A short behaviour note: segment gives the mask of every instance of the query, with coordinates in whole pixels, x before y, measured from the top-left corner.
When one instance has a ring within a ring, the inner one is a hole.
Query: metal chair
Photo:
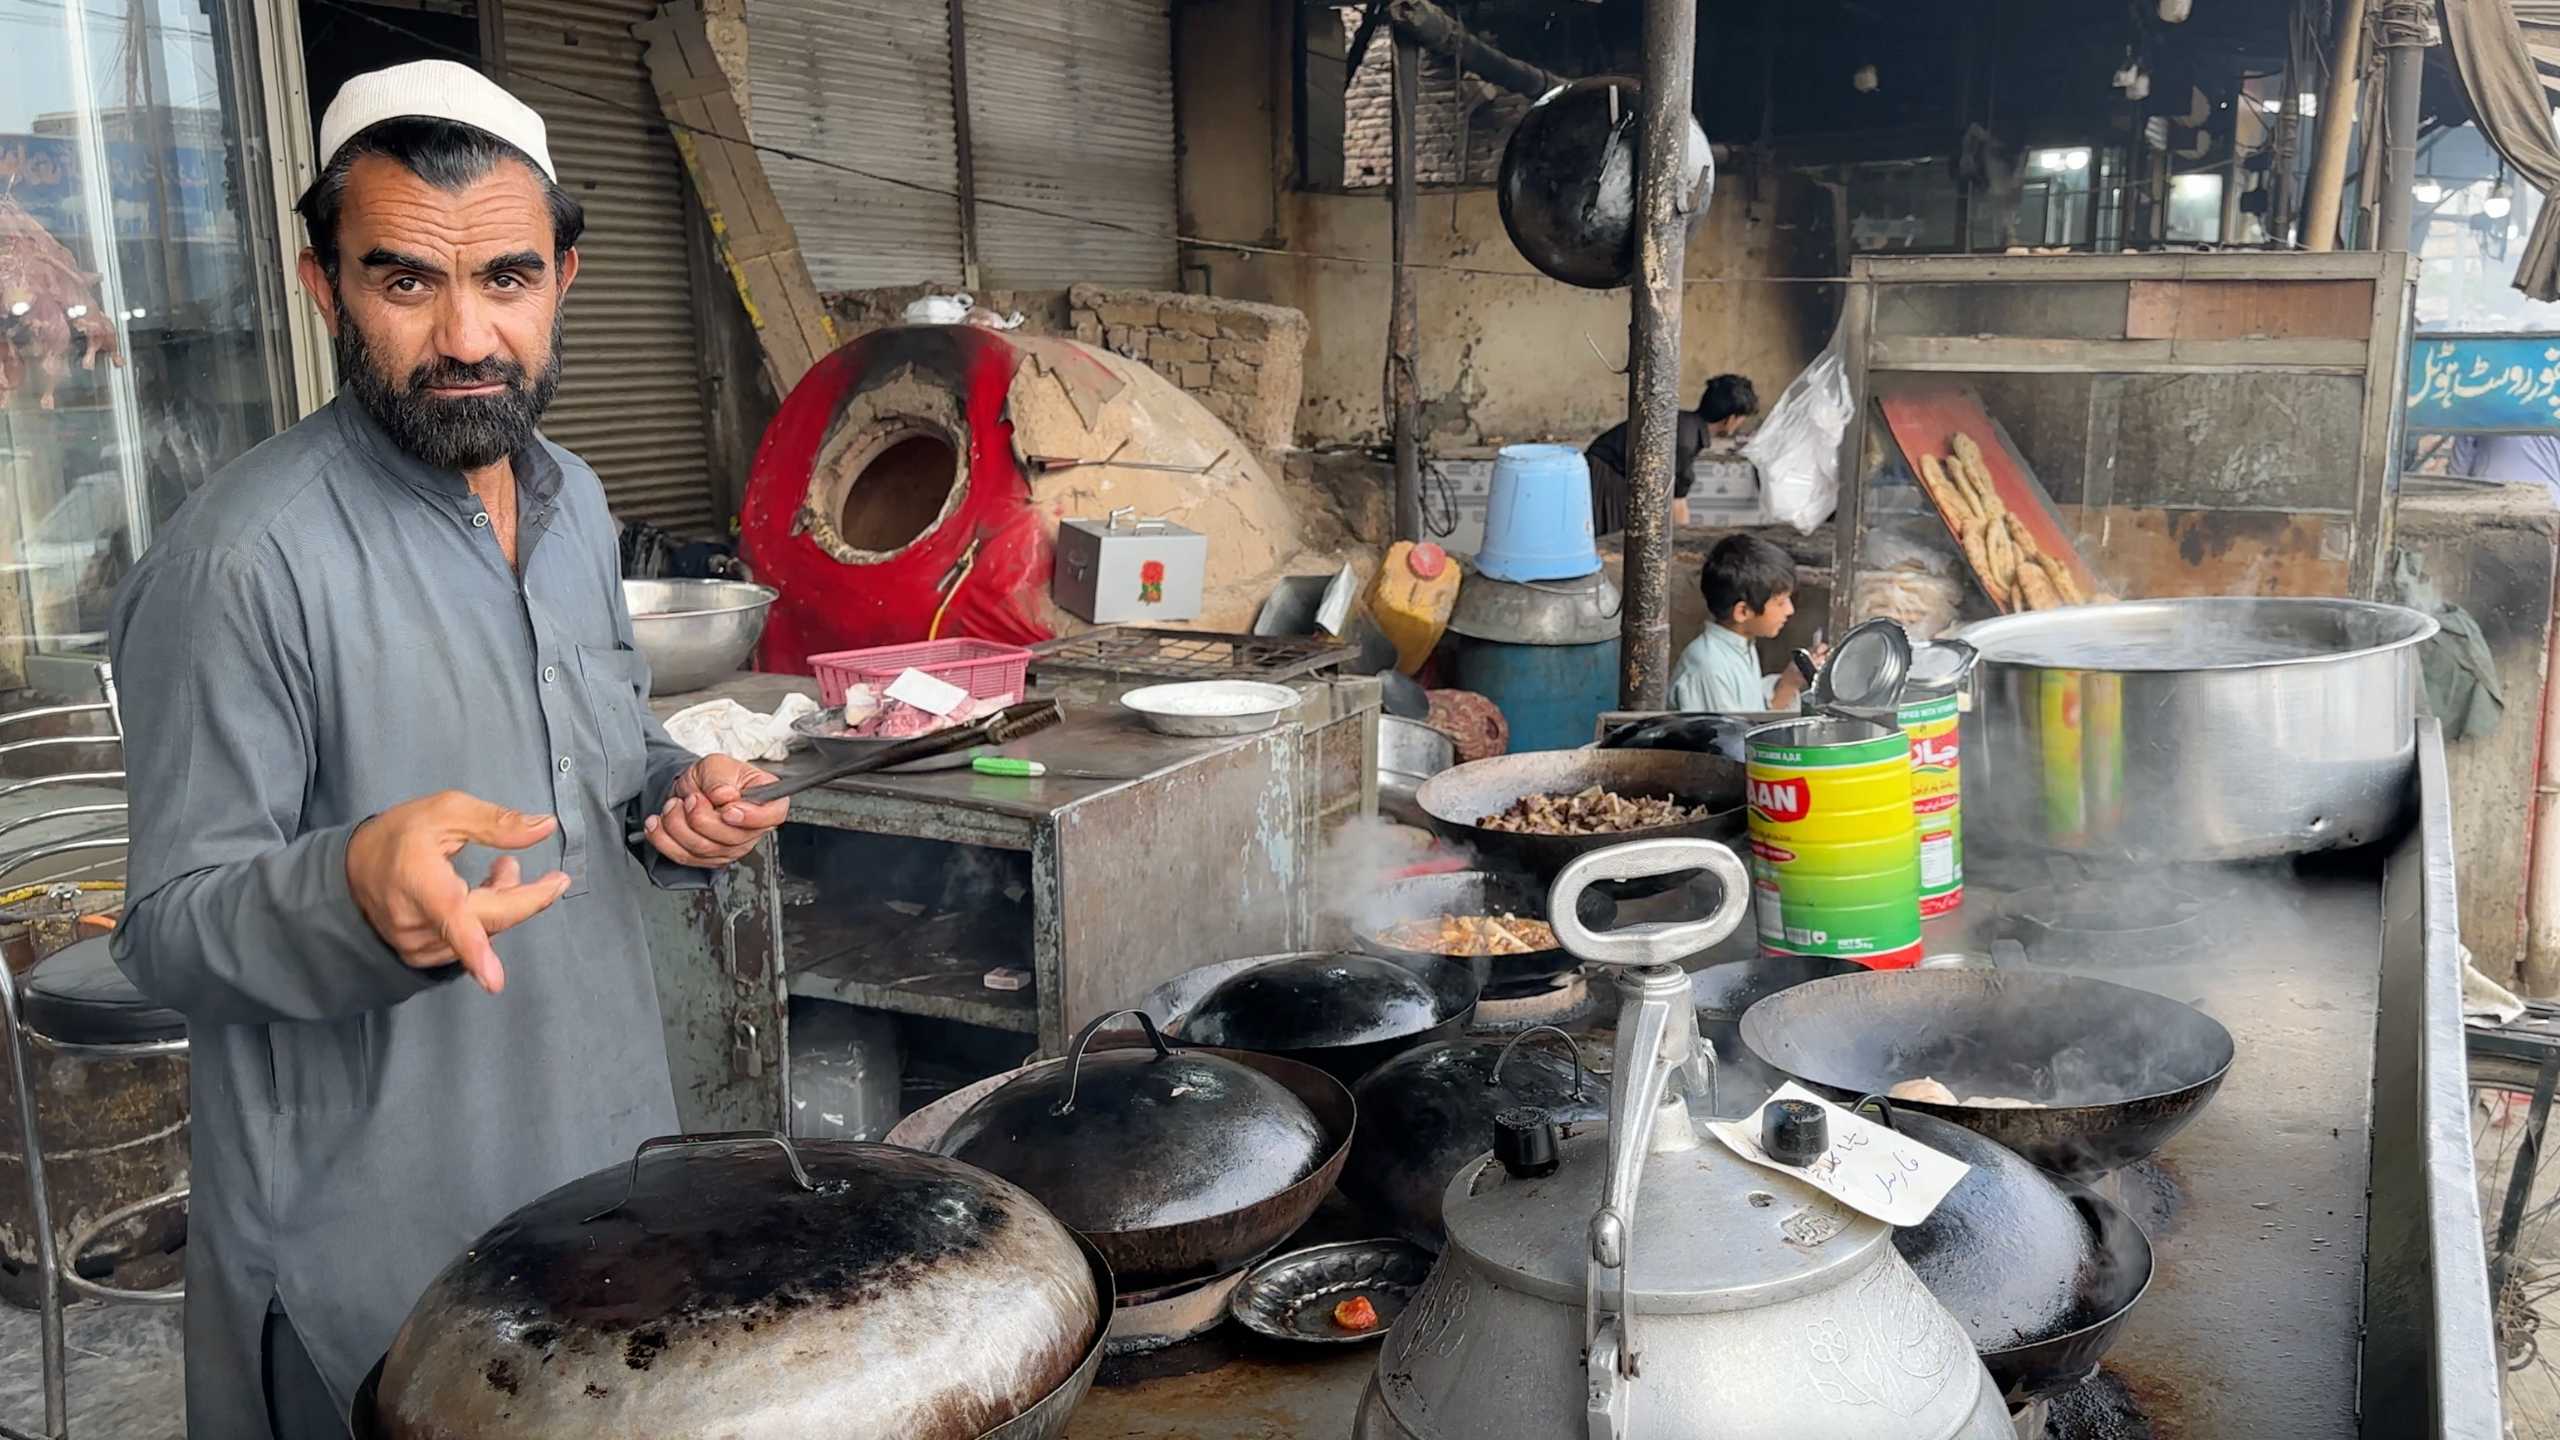
[[[39,1438],[0,1424],[0,1440],[66,1440],[68,1433],[64,1308],[73,1296],[109,1303],[178,1304],[184,1299],[183,1284],[142,1291],[105,1284],[77,1273],[76,1263],[100,1238],[123,1224],[189,1199],[186,1185],[112,1210],[58,1243],[38,1121],[37,1058],[90,1062],[182,1055],[189,1049],[182,1018],[152,1004],[117,971],[107,950],[110,937],[99,934],[46,956],[22,977],[0,963],[0,1040],[13,1086],[37,1249],[45,1426]],[[0,753],[121,743],[121,726],[111,669],[100,665],[101,702],[0,715],[0,727],[67,715],[104,713],[115,733],[110,736],[45,737],[0,744]],[[55,841],[0,854],[0,881],[66,857],[84,854],[122,855],[128,843],[124,833]],[[121,814],[123,803],[69,805],[0,824],[0,835],[51,821]],[[121,770],[55,776],[0,786],[0,799],[35,788],[122,780]]]

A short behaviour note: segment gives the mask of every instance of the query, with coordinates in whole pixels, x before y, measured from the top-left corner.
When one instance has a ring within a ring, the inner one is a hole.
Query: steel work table
[[[2239,1055],[2216,1101],[2154,1161],[2123,1172],[2110,1183],[2153,1235],[2156,1277],[2099,1378],[2047,1418],[2047,1439],[2257,1440],[2261,1437],[2492,1440],[2503,1430],[2469,1139],[2449,807],[2440,734],[2430,720],[2422,723],[2420,824],[2388,853],[2269,868],[2267,882],[2226,914],[2221,942],[2201,961],[2107,970],[2106,977],[2197,1003],[2233,1030]],[[1257,1349],[1232,1328],[1150,1363],[1157,1375],[1098,1387],[1069,1426],[1070,1440],[1259,1440],[1346,1435],[1377,1351],[1315,1356]],[[1971,893],[1965,912],[1977,924],[1991,916],[1996,896]],[[1228,1355],[1224,1366],[1178,1374]]]

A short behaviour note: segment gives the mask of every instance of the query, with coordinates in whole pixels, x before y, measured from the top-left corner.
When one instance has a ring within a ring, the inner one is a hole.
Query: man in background
[[[1755,387],[1746,376],[1731,373],[1716,375],[1706,384],[1697,410],[1679,413],[1675,457],[1675,524],[1686,522],[1685,497],[1693,483],[1693,465],[1698,453],[1712,441],[1735,437],[1760,408]],[[1623,531],[1628,503],[1627,456],[1630,424],[1623,422],[1594,439],[1584,453],[1589,468],[1595,536]]]

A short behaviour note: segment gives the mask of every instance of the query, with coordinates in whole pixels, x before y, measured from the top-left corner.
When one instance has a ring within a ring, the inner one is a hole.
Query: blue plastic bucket
[[[1574,578],[1592,574],[1602,567],[1595,545],[1588,465],[1577,447],[1560,444],[1528,444],[1503,447],[1494,465],[1483,542],[1474,562],[1479,573],[1499,580],[1528,581]]]

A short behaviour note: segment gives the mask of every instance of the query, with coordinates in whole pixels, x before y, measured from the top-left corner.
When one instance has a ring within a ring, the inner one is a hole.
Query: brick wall
[[[1197,399],[1248,444],[1266,455],[1292,448],[1302,387],[1307,321],[1298,310],[1199,295],[1078,285],[1067,293],[1074,337],[1146,364]]]
[[[1079,285],[1070,290],[972,291],[978,307],[1003,315],[1023,314],[1022,334],[1071,336],[1146,364],[1192,396],[1266,458],[1294,447],[1308,323],[1298,310],[1189,294]],[[956,287],[936,284],[831,292],[824,296],[841,344],[900,322],[908,305],[929,295],[958,293]]]
[[[1421,185],[1490,184],[1498,177],[1501,152],[1510,132],[1532,100],[1460,76],[1448,55],[1426,49],[1419,57],[1418,104],[1415,128],[1416,180]],[[1384,188],[1392,178],[1392,36],[1383,23],[1371,38],[1368,55],[1354,75],[1344,95],[1344,185],[1350,189]],[[1346,44],[1356,38],[1363,7],[1351,6],[1340,9]]]

